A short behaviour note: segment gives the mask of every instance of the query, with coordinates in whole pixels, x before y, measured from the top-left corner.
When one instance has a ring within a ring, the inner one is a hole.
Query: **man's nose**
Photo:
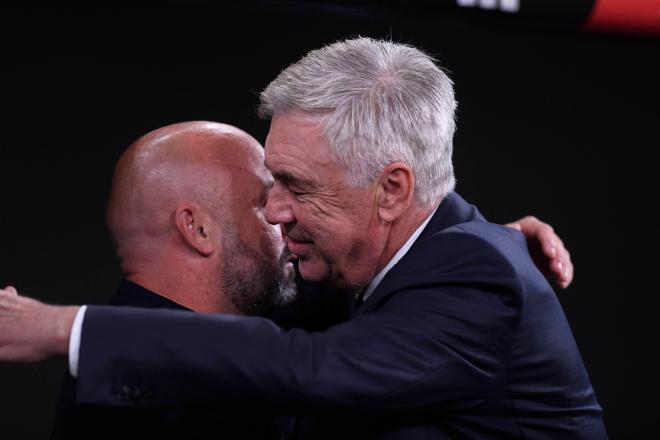
[[[272,224],[285,224],[294,222],[295,218],[292,208],[285,191],[280,183],[276,182],[270,191],[268,197],[265,209],[265,217],[268,222]]]

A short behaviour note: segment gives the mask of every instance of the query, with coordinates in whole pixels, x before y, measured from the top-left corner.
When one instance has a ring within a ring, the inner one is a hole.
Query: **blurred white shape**
[[[477,5],[477,0],[457,0],[457,2],[458,6],[471,7],[472,7]]]
[[[500,0],[500,9],[505,12],[518,12],[520,8],[520,0]]]

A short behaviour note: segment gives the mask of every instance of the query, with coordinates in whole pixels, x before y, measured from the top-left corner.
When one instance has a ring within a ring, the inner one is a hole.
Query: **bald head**
[[[245,167],[256,166],[263,160],[262,149],[258,142],[248,134],[235,127],[220,123],[195,121],[175,124],[154,130],[138,139],[123,153],[116,167],[107,212],[108,226],[121,261],[140,251],[153,252],[162,245],[164,236],[172,227],[171,217],[176,207],[183,203],[193,203],[220,218],[227,217],[226,208],[231,205],[227,199],[232,181],[232,172]],[[143,261],[148,255],[138,257]]]
[[[263,149],[255,139],[240,129],[226,124],[199,121],[174,124],[153,131],[136,140],[123,154],[117,164],[107,211],[107,221],[123,271],[127,278],[194,310],[252,313],[262,299],[259,295],[274,284],[284,268],[282,258],[283,246],[279,228],[265,222],[261,211],[265,205],[271,178],[263,163]],[[251,290],[254,297],[246,299],[243,290]],[[244,284],[250,280],[257,280],[259,284],[250,286]],[[261,277],[265,271],[270,271],[265,277]]]

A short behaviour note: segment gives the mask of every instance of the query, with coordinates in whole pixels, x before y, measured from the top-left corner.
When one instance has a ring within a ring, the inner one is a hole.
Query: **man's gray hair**
[[[415,178],[415,198],[423,204],[436,204],[454,188],[455,182],[451,157],[453,136],[455,129],[454,115],[456,106],[452,82],[444,72],[436,66],[433,58],[418,49],[408,45],[365,38],[358,38],[338,42],[310,52],[300,60],[282,71],[261,94],[260,117],[271,117],[275,114],[298,110],[306,113],[321,115],[325,124],[324,133],[337,159],[345,166],[351,184],[363,186],[374,180],[386,165],[396,161],[402,161],[412,168]]]

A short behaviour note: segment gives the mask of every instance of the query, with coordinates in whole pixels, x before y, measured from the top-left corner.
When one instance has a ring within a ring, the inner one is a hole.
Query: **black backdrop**
[[[0,284],[14,283],[25,294],[56,303],[103,303],[112,293],[120,276],[102,218],[113,166],[121,151],[136,137],[161,125],[186,120],[213,120],[236,124],[263,141],[269,125],[254,116],[258,91],[284,67],[312,48],[350,36],[365,35],[412,43],[436,55],[455,80],[459,107],[455,157],[459,193],[479,206],[492,221],[504,222],[532,212],[555,226],[572,251],[577,277],[568,291],[559,293],[602,405],[611,438],[653,438],[658,429],[658,409],[657,312],[660,294],[656,281],[659,240],[654,212],[660,120],[660,45],[658,41],[545,30],[434,13],[397,11],[263,9],[222,5],[218,2],[195,6],[140,9],[68,10],[58,9],[0,10],[0,34],[2,62],[0,156]],[[65,360],[59,359],[36,365],[0,365],[0,439],[37,439],[47,437]]]

